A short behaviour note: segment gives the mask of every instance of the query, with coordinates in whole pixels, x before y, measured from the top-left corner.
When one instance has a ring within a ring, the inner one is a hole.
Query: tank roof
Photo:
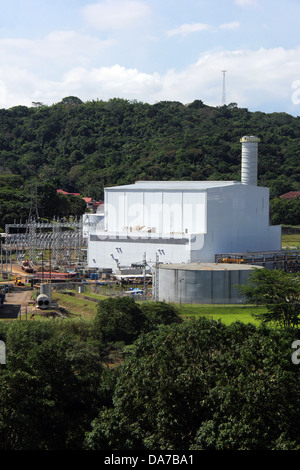
[[[194,271],[198,270],[217,271],[232,271],[243,270],[241,271],[248,270],[252,270],[255,268],[261,268],[261,266],[255,265],[244,264],[230,263],[208,263],[200,262],[198,263],[186,263],[164,264],[160,264],[159,269],[179,270]]]

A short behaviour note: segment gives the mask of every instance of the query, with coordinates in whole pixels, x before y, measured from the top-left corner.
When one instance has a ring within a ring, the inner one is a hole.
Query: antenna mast
[[[222,105],[223,107],[226,103],[226,97],[225,82],[225,75],[227,71],[226,70],[222,70],[223,76],[223,88],[222,101]]]

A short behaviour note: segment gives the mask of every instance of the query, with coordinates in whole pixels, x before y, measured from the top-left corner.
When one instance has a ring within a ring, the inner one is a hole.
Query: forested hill
[[[177,102],[160,102],[154,105],[120,99],[112,99],[107,102],[101,101],[82,102],[77,97],[68,97],[56,104],[48,107],[38,103],[32,107],[19,106],[0,110],[0,169],[2,175],[12,174],[21,176],[24,182],[36,177],[39,182],[52,183],[55,187],[99,199],[103,198],[103,188],[109,185],[131,183],[137,180],[184,180],[201,180],[240,179],[241,149],[240,138],[244,135],[257,135],[261,140],[259,147],[259,184],[270,187],[272,198],[290,190],[299,190],[300,118],[283,113],[266,114],[261,112],[250,112],[233,104],[216,108],[205,105],[199,99],[188,105]]]

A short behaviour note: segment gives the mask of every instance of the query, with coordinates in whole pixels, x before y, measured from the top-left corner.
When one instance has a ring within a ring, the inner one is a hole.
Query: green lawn
[[[224,324],[229,324],[236,321],[240,321],[244,323],[252,323],[258,325],[259,321],[255,319],[252,315],[254,313],[262,313],[266,311],[263,307],[256,307],[249,305],[206,305],[184,304],[186,305],[177,306],[179,312],[183,317],[188,319],[192,317],[196,318],[200,316],[205,316],[212,319],[216,320],[220,320]]]
[[[53,300],[57,300],[59,302],[59,306],[64,307],[72,313],[85,317],[89,317],[93,316],[96,312],[97,303],[92,301],[87,300],[82,297],[78,296],[66,294],[55,292],[53,294]]]
[[[175,304],[175,306],[182,317],[188,320],[190,318],[196,318],[200,316],[205,316],[217,320],[221,320],[222,323],[227,325],[238,320],[244,323],[252,323],[258,325],[259,323],[252,315],[252,313],[261,313],[267,311],[262,307],[257,307],[249,305],[210,305],[188,304]],[[92,317],[96,312],[97,303],[83,298],[84,295],[95,298],[99,300],[106,298],[96,294],[83,294],[71,295],[55,292],[52,298],[58,300],[60,306],[67,308],[72,313],[85,317]]]
[[[282,247],[292,248],[294,247],[299,250],[300,246],[300,234],[283,234],[282,237]]]

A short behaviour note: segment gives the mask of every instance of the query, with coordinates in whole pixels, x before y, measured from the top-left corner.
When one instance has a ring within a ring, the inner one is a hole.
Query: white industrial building
[[[251,251],[273,251],[281,249],[281,226],[269,226],[269,189],[257,186],[257,156],[259,139],[252,136],[242,137],[241,181],[139,181],[134,184],[106,188],[104,196],[104,214],[93,224],[85,228],[88,239],[88,267],[93,268],[111,268],[114,272],[118,266],[130,266],[145,259],[150,265],[155,263],[158,256],[160,263],[187,263],[202,262],[215,263],[215,254]]]

